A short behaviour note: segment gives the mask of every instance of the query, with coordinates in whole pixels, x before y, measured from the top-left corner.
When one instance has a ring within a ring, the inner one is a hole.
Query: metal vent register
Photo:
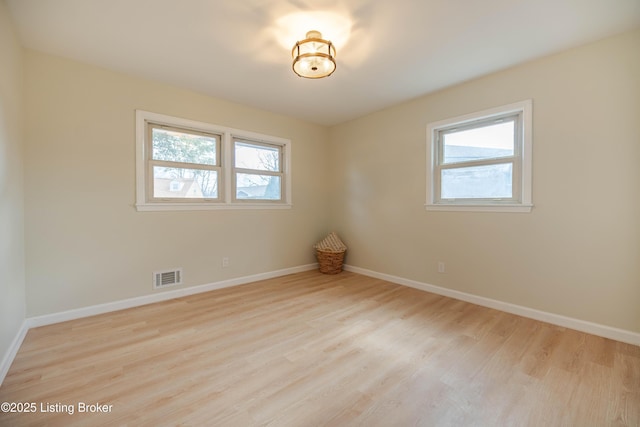
[[[158,272],[154,272],[154,282],[153,287],[155,289],[178,285],[182,284],[182,268],[178,269],[170,270]]]

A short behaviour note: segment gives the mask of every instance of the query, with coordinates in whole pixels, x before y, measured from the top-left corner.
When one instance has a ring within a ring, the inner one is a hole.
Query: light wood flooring
[[[30,330],[0,389],[0,402],[37,403],[36,414],[0,414],[0,426],[326,426],[640,426],[640,348],[351,273],[329,276],[312,271]],[[110,413],[78,413],[79,403],[112,405]],[[74,414],[55,412],[56,404],[74,408]],[[41,405],[54,411],[41,413]]]

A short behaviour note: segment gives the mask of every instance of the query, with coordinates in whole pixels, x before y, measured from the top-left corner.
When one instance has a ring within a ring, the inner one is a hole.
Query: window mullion
[[[229,132],[225,132],[222,137],[222,154],[221,152],[222,171],[224,180],[223,184],[224,192],[222,196],[225,203],[231,203],[232,199],[232,168],[233,162],[232,155],[233,151],[232,148],[231,135]]]

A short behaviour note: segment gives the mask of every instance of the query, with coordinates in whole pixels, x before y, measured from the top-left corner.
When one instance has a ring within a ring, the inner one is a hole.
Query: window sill
[[[533,204],[505,204],[501,205],[495,204],[483,204],[473,205],[467,204],[463,205],[447,204],[426,204],[425,209],[429,211],[449,211],[472,212],[494,212],[517,213],[530,213],[533,207]]]
[[[146,203],[144,204],[136,204],[135,207],[137,211],[193,211],[216,210],[274,210],[291,209],[293,205],[284,203],[279,204],[265,203],[222,203],[214,204],[192,203]]]

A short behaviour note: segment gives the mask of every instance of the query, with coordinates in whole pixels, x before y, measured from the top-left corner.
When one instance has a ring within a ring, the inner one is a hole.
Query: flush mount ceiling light
[[[321,33],[317,31],[308,31],[305,39],[297,42],[292,50],[293,64],[293,70],[297,75],[307,78],[316,79],[326,77],[332,74],[336,68],[336,64],[335,60],[336,52],[334,45],[329,41],[322,39]]]

